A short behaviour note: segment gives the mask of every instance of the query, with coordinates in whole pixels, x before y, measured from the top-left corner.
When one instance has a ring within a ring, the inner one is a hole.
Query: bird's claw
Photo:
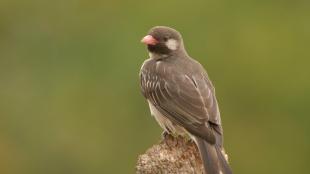
[[[164,140],[168,139],[170,135],[169,134],[168,132],[164,131],[163,131],[161,135],[162,139]]]

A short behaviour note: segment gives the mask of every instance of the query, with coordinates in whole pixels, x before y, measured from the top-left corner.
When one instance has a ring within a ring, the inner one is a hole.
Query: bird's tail
[[[205,140],[198,137],[196,137],[195,140],[199,150],[203,163],[205,174],[232,174],[232,170],[231,170],[229,165],[224,155],[221,150],[221,148],[219,145],[213,144],[213,145],[209,143]]]

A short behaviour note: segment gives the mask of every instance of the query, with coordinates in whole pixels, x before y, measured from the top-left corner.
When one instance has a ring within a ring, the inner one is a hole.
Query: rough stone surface
[[[199,152],[194,142],[181,137],[173,137],[168,135],[158,144],[154,145],[150,148],[143,154],[138,157],[136,168],[136,173],[139,174],[175,174],[173,173],[180,174],[203,174],[203,166],[200,157]]]

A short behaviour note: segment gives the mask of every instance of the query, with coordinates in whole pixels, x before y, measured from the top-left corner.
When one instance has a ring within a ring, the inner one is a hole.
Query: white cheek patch
[[[178,46],[178,42],[174,39],[170,39],[165,43],[167,47],[171,50],[176,50]]]

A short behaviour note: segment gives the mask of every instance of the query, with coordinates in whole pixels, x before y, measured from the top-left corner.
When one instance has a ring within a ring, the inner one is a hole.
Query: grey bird
[[[149,30],[148,34],[140,41],[146,45],[150,56],[143,64],[140,71],[140,82],[142,93],[147,100],[151,113],[162,128],[168,133],[177,136],[189,136],[196,144],[200,152],[206,174],[231,174],[232,172],[228,163],[223,146],[223,132],[218,104],[215,94],[215,90],[209,78],[207,73],[201,64],[189,56],[186,51],[184,46],[182,37],[180,33],[174,29],[163,26],[156,26]]]

